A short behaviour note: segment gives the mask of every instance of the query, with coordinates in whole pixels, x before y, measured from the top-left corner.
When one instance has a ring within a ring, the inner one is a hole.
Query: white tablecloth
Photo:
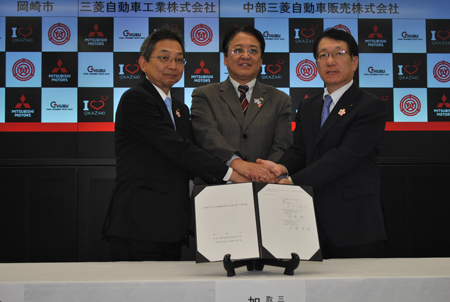
[[[247,271],[245,267],[237,268],[235,277],[227,277],[222,263],[197,264],[193,262],[140,262],[76,263],[36,263],[0,264],[0,302],[39,301],[45,302],[62,301],[113,301],[202,302],[282,302],[303,301],[310,302],[339,301],[422,302],[439,301],[446,302],[450,301],[450,258],[394,259],[334,259],[321,262],[302,262],[295,272],[294,276],[283,275],[284,268],[265,266],[263,271]]]

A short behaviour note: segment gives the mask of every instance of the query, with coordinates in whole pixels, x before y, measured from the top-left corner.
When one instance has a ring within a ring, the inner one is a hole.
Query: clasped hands
[[[230,179],[233,183],[242,182],[255,181],[267,183],[276,183],[289,184],[289,181],[286,179],[279,180],[278,177],[282,175],[287,174],[285,167],[281,165],[268,160],[259,159],[254,163],[248,162],[239,158],[233,160],[230,165],[231,168],[233,168],[233,173]]]

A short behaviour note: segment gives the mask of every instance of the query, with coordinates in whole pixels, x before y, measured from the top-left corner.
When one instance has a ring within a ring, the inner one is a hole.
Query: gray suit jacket
[[[245,160],[254,162],[259,158],[278,161],[287,148],[292,145],[291,110],[291,101],[288,95],[272,86],[266,85],[256,81],[246,114],[243,113],[236,91],[229,79],[223,82],[206,85],[195,89],[192,95],[192,103],[191,112],[194,135],[199,146],[224,162],[230,160],[233,154],[237,154]]]

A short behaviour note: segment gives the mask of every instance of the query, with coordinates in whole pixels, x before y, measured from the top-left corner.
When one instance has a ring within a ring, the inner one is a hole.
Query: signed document
[[[244,183],[213,186],[199,186],[194,188],[197,243],[197,249],[196,262],[205,262],[222,261],[225,254],[230,254],[232,260],[255,259],[291,259],[291,253],[297,253],[301,260],[307,260],[322,261],[318,239],[316,223],[312,198],[311,194],[312,190],[308,187],[303,188],[299,186],[256,183]]]

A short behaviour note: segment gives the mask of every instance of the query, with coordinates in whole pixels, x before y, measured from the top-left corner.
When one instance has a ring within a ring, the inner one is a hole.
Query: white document
[[[252,183],[244,183],[242,184],[231,184],[216,186],[210,186],[201,191],[195,198],[195,207],[197,243],[197,251],[201,253],[208,261],[222,261],[226,254],[230,254],[232,259],[241,259],[260,258],[258,243],[257,227],[253,194]]]
[[[299,186],[268,184],[258,192],[258,200],[262,240],[262,246],[272,255],[278,259],[291,259],[291,253],[297,253],[302,260],[308,260],[312,258],[320,248],[318,238],[313,201],[312,197]]]
[[[196,188],[201,191],[195,197],[195,207],[197,242],[197,262],[206,262],[223,261],[225,254],[231,254],[231,260],[256,259],[292,259],[291,253],[295,253],[303,260],[321,260],[313,202],[312,197],[299,186],[253,183],[245,183],[203,187]]]

